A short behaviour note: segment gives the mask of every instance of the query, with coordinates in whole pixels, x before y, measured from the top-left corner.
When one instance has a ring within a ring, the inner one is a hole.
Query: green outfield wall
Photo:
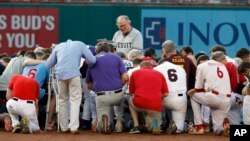
[[[190,45],[194,48],[195,52],[199,52],[200,50],[209,51],[209,47],[218,44],[225,45],[229,49],[229,54],[233,55],[239,47],[245,47],[249,48],[250,44],[250,9],[247,7],[208,7],[204,6],[200,7],[189,7],[167,6],[162,5],[154,6],[122,5],[86,5],[64,4],[5,4],[0,4],[0,53],[4,52],[13,53],[21,49],[27,50],[32,49],[37,45],[48,47],[53,43],[58,43],[69,39],[82,41],[88,44],[94,45],[98,39],[103,38],[110,40],[117,29],[115,21],[117,16],[122,15],[128,15],[132,22],[132,26],[138,29],[142,32],[144,39],[144,48],[152,47],[160,51],[160,45],[164,40],[169,39],[175,41],[178,46]]]

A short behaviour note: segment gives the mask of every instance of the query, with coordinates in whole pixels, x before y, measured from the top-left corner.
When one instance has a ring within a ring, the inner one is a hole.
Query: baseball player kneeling
[[[21,132],[22,130],[19,119],[19,115],[20,116],[27,119],[29,124],[28,126],[29,128],[29,132],[31,133],[36,132],[40,132],[40,128],[38,122],[37,114],[38,110],[38,104],[39,92],[40,88],[38,82],[34,79],[21,75],[14,75],[11,79],[11,80],[8,87],[6,97],[8,99],[7,104],[7,109],[10,115],[12,122],[12,126],[13,128],[12,132],[15,133]]]

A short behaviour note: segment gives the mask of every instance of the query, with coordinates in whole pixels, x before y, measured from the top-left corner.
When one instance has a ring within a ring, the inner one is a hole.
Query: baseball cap
[[[162,43],[162,48],[166,49],[165,50],[165,51],[170,52],[176,50],[177,47],[176,46],[172,40],[166,40],[166,41]]]

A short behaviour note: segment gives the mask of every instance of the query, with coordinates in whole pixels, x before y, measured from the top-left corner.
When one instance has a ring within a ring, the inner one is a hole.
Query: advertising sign
[[[11,54],[15,53],[20,50],[30,50],[34,49],[37,45],[45,47],[50,47],[52,43],[58,43],[58,13],[57,8],[25,8],[11,7],[9,8],[1,8],[0,11],[0,53],[6,53]]]
[[[192,47],[195,53],[203,51],[209,54],[212,46],[218,45],[222,45],[226,47],[227,53],[230,57],[235,57],[235,54],[240,47],[250,48],[250,11],[246,10],[214,9],[209,10],[207,9],[179,9],[146,9],[142,10],[142,30],[144,39],[144,43],[145,47],[153,47],[159,51],[161,49],[161,45],[164,40],[172,40],[175,42],[179,49],[186,45],[188,45]],[[166,39],[163,40],[159,37],[163,37]],[[162,35],[163,32],[166,35]]]

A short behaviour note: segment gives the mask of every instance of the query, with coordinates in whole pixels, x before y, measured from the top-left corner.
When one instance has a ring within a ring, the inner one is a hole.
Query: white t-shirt
[[[176,93],[185,91],[187,90],[186,83],[186,74],[185,70],[181,67],[170,62],[165,62],[153,68],[163,74],[167,82],[168,87],[170,95],[172,93]]]
[[[122,52],[126,54],[127,55],[130,50],[135,49],[143,50],[143,40],[141,32],[134,28],[132,28],[132,29],[128,34],[124,36],[120,30],[115,33],[112,40],[113,42],[114,40],[117,52]]]

